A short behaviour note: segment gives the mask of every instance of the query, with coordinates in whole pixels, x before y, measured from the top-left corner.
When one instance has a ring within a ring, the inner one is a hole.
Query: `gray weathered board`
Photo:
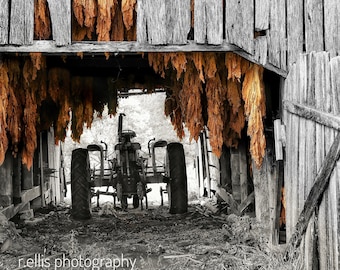
[[[286,135],[287,139],[285,173],[287,240],[291,238],[300,213],[305,205],[305,201],[314,183],[316,176],[322,167],[326,156],[335,138],[339,131],[340,89],[339,73],[340,69],[340,57],[330,59],[330,53],[320,52],[307,55],[300,55],[296,63],[292,66],[286,79],[284,93],[284,123],[286,127]],[[305,269],[311,269],[313,262],[313,255],[315,251],[315,241],[318,240],[318,246],[320,269],[339,269],[339,229],[340,210],[339,203],[340,195],[339,191],[340,163],[339,160],[331,175],[328,189],[324,193],[320,205],[308,225],[303,239],[301,248]],[[315,225],[318,229],[316,239],[314,235]]]
[[[10,26],[9,43],[15,45],[25,45],[33,43],[34,27],[34,0],[12,0],[10,7],[11,7],[10,14]]]

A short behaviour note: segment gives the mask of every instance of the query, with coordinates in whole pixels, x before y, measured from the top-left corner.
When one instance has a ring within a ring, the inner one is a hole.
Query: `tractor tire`
[[[170,182],[168,185],[169,210],[171,214],[179,214],[186,213],[188,209],[188,203],[187,180],[185,157],[183,146],[181,143],[170,143],[167,145],[168,165],[168,174],[170,177]]]
[[[75,219],[80,220],[91,219],[91,199],[90,176],[90,170],[88,150],[80,148],[72,151],[71,170],[71,191],[72,207],[71,216]]]

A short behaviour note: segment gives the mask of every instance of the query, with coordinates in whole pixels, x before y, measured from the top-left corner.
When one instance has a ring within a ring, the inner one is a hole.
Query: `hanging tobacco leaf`
[[[245,114],[248,120],[248,124],[247,135],[251,137],[250,144],[250,151],[253,158],[257,167],[261,166],[265,154],[266,142],[264,132],[263,118],[265,115],[265,97],[263,81],[263,68],[255,64],[251,64],[249,68],[246,72],[243,84],[242,93],[242,97],[245,103],[244,107],[245,109]]]
[[[34,3],[34,38],[38,40],[46,40],[50,38],[51,36],[51,26],[50,15],[47,3],[47,0],[35,0]]]

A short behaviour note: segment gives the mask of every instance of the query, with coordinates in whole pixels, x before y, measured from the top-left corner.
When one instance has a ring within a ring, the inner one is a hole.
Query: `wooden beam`
[[[115,41],[105,42],[89,41],[73,42],[72,44],[60,47],[56,45],[55,41],[41,40],[32,42],[34,44],[27,46],[0,46],[0,53],[21,53],[40,52],[50,54],[75,53],[79,52],[88,53],[102,53],[106,52],[117,53],[131,53],[154,52],[217,52],[240,51],[240,48],[234,45],[224,42],[221,45],[211,46],[204,44],[197,44],[193,41],[189,41],[184,45],[169,45],[163,46],[159,45],[143,44],[133,41]]]
[[[22,192],[21,197],[21,201],[23,201],[19,204],[14,206],[13,204],[7,207],[0,210],[0,212],[6,216],[9,219],[13,217],[24,208],[27,203],[28,203],[41,195],[40,188],[41,187],[37,186],[29,190]]]
[[[324,112],[321,111],[292,101],[286,101],[288,100],[284,101],[283,100],[283,105],[284,109],[285,109],[291,113],[305,118],[326,126],[329,127],[333,128],[337,130],[340,130],[340,117],[338,117],[332,114]]]
[[[313,187],[312,187],[306,200],[302,211],[300,214],[298,221],[294,229],[294,232],[285,250],[285,258],[289,259],[293,256],[296,249],[300,244],[302,237],[306,230],[310,219],[326,189],[329,183],[330,177],[338,160],[340,156],[340,133],[338,133],[329,151],[326,156],[322,165],[314,181]]]

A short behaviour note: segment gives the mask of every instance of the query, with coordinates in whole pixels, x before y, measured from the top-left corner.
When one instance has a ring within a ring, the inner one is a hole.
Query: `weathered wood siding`
[[[71,0],[47,0],[51,16],[52,26],[52,36],[55,41],[57,46],[63,46],[71,43]]]
[[[340,120],[339,116],[340,106],[340,82],[339,78],[340,66],[340,57],[330,58],[330,54],[326,52],[300,54],[297,62],[293,64],[286,79],[284,91],[284,123],[286,127],[286,136],[287,140],[285,172],[287,239],[291,237],[300,213],[304,206],[305,201],[313,185],[313,182],[323,163],[326,155],[340,129]],[[323,195],[322,201],[315,213],[315,217],[311,219],[303,239],[301,249],[304,259],[304,269],[312,269],[313,259],[315,255],[315,242],[318,246],[320,269],[339,269],[339,217],[340,210],[339,205],[340,195],[339,191],[340,167],[339,160],[331,176],[329,186]],[[316,111],[317,113],[311,113],[302,115],[301,111]]]
[[[135,51],[154,51],[156,47],[149,47],[157,45],[157,51],[186,51],[195,50],[202,51],[217,50],[224,51],[232,49],[249,60],[257,62],[281,75],[285,75],[300,53],[316,51],[329,51],[333,57],[340,53],[340,2],[336,0],[302,0],[298,1],[288,0],[257,0],[253,1],[241,0],[220,1],[210,0],[194,0],[194,12],[191,12],[191,0],[185,0],[137,0],[137,42],[126,42],[131,45],[120,44],[113,41],[117,46],[103,46],[99,42],[97,47],[93,44],[93,51],[127,51],[131,49]],[[44,50],[46,43],[33,41],[34,0],[0,0],[0,45],[7,45],[23,45],[21,51],[37,51]],[[89,50],[85,42],[83,51],[79,42],[72,44],[71,40],[71,0],[48,0],[52,24],[52,43],[55,47],[56,53],[60,53],[63,47],[65,52],[84,51]],[[5,52],[14,50],[1,46],[0,51]],[[48,50],[53,50],[53,46],[47,46]]]
[[[24,45],[33,43],[34,27],[34,0],[12,0],[10,5],[11,9],[10,14],[10,28],[9,43],[15,45]]]
[[[8,36],[9,18],[9,8],[8,1],[6,0],[0,0],[0,8],[1,6],[0,13],[0,45],[7,44],[8,44]]]

